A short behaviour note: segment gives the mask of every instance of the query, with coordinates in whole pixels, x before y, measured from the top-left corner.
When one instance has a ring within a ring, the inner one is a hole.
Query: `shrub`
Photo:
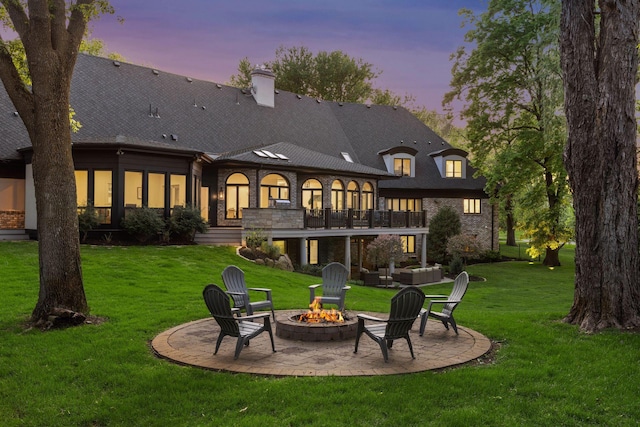
[[[466,234],[458,234],[449,238],[447,244],[447,252],[449,255],[461,257],[464,263],[471,259],[476,259],[480,258],[481,252],[481,248],[475,236]]]
[[[127,211],[124,218],[121,222],[122,229],[142,243],[146,242],[152,237],[162,232],[165,228],[165,221],[159,216],[158,211],[147,207],[143,207],[141,208],[137,208]]]
[[[99,220],[98,215],[92,203],[90,201],[85,208],[78,214],[78,222],[79,230],[82,235],[82,241],[84,242],[86,239],[89,231],[95,228],[99,225]]]
[[[502,257],[499,251],[487,250],[481,254],[480,259],[484,262],[496,262],[501,261]]]
[[[454,255],[449,265],[449,273],[456,276],[461,273],[464,269],[464,263],[462,259],[462,258],[457,255]]]
[[[174,208],[171,216],[169,220],[169,231],[174,234],[178,235],[181,239],[185,239],[190,242],[194,240],[196,231],[197,232],[203,233],[207,231],[208,226],[201,214],[198,208],[188,205],[185,207],[179,206]]]
[[[461,226],[460,219],[456,211],[452,208],[448,206],[443,206],[429,222],[428,246],[429,252],[428,257],[435,262],[445,264],[448,258],[446,249],[448,240],[451,236],[460,235]]]
[[[280,248],[276,246],[268,244],[266,241],[263,241],[261,245],[261,250],[266,256],[267,257],[274,260],[278,260],[280,256]]]
[[[265,232],[261,229],[252,229],[248,231],[247,230],[245,238],[246,242],[246,246],[251,249],[254,250],[261,247],[262,243],[267,240]]]
[[[370,243],[368,245],[366,249],[367,253],[367,260],[371,263],[383,267],[388,267],[391,261],[397,262],[399,263],[405,259],[406,255],[404,252],[401,238],[397,235],[390,235],[380,235]]]

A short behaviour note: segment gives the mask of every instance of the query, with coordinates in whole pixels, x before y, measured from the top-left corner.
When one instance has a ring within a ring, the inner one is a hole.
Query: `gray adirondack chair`
[[[393,340],[403,338],[407,341],[412,358],[415,359],[411,341],[409,335],[411,329],[414,322],[418,317],[425,300],[424,294],[419,288],[413,287],[407,287],[398,292],[391,300],[391,306],[389,318],[386,320],[364,314],[357,314],[358,322],[354,353],[357,353],[360,336],[364,333],[378,343],[382,351],[385,362],[388,362],[388,349],[392,348]],[[366,320],[375,322],[377,323],[366,325]]]
[[[310,292],[310,305],[316,298],[316,291],[320,286],[323,295],[318,297],[321,304],[337,304],[338,310],[343,311],[345,302],[346,292],[351,287],[346,285],[348,278],[349,271],[343,264],[336,262],[332,262],[323,268],[322,273],[322,284],[317,284],[309,286]]]
[[[231,296],[234,302],[234,308],[245,310],[248,315],[253,315],[254,311],[266,308],[270,309],[275,322],[275,316],[272,299],[271,289],[265,288],[254,288],[256,287],[247,288],[244,273],[241,269],[234,265],[230,265],[223,270],[222,274],[222,278],[228,294]],[[258,301],[251,301],[249,291],[262,292],[265,294],[265,299]]]
[[[456,278],[450,295],[426,295],[425,298],[437,298],[431,299],[427,309],[422,309],[420,313],[421,317],[421,322],[419,335],[423,336],[425,330],[428,317],[431,317],[441,321],[447,330],[449,329],[449,323],[452,327],[457,335],[458,333],[457,325],[453,316],[453,312],[460,302],[465,294],[468,287],[469,279],[468,273],[463,270]],[[440,313],[432,310],[434,304],[444,304]]]
[[[271,324],[269,320],[269,313],[263,313],[242,317],[237,317],[233,315],[231,305],[231,299],[228,294],[215,284],[211,284],[206,286],[203,292],[203,297],[208,308],[211,314],[220,327],[221,331],[216,342],[214,356],[218,352],[222,339],[226,336],[237,337],[234,359],[237,359],[244,346],[248,346],[251,339],[266,331],[270,337],[273,352],[276,352],[272,331]],[[263,324],[253,321],[258,319],[263,319]]]

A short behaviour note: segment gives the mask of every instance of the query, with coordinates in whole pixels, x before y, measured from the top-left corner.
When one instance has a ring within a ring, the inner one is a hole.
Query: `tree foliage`
[[[576,271],[574,301],[565,321],[579,325],[582,330],[592,332],[608,328],[638,328],[640,324],[640,291],[637,216],[637,198],[638,184],[635,103],[638,63],[638,28],[640,21],[640,0],[601,0],[597,2],[599,10],[594,10],[594,3],[575,0],[564,0],[562,4],[560,42],[568,136],[564,159],[572,189],[576,221]]]
[[[82,39],[86,32],[88,22],[103,13],[112,13],[113,9],[106,0],[49,1],[45,0],[31,0],[27,3],[15,0],[0,0],[0,20],[15,31],[23,45],[30,82],[25,81],[12,56],[11,49],[18,42],[5,40],[5,36],[0,37],[0,78],[29,135],[33,147],[32,167],[35,192],[39,246],[40,284],[39,298],[31,318],[37,323],[47,323],[50,314],[62,310],[87,313],[88,309],[82,280],[74,167],[71,152],[71,128],[69,106],[71,78]]]
[[[366,246],[367,260],[373,264],[380,266],[389,266],[391,262],[399,262],[405,259],[406,255],[404,252],[401,238],[397,235],[392,235],[384,234],[379,236]]]
[[[306,47],[287,47],[281,46],[275,51],[275,60],[266,62],[264,65],[272,70],[276,77],[274,86],[278,89],[325,100],[344,102],[365,102],[373,93],[372,81],[380,74],[374,70],[373,65],[359,58],[353,58],[340,51],[327,52],[322,50],[315,55]],[[237,74],[231,77],[230,83],[237,87],[248,87],[252,83],[250,74],[253,69],[247,57],[240,61]]]
[[[520,205],[520,211],[526,205],[532,214],[517,218],[518,227],[535,236],[536,248],[543,246],[546,250],[545,264],[558,265],[557,250],[572,236],[563,219],[569,198],[566,172],[562,163],[562,152],[566,135],[563,118],[560,113],[563,101],[558,49],[559,7],[558,0],[490,0],[487,11],[475,17],[469,9],[460,11],[471,27],[464,39],[474,47],[470,50],[464,46],[455,53],[450,92],[446,94],[444,102],[449,105],[456,99],[466,102],[460,116],[467,120],[468,149],[472,153],[474,165],[487,180],[487,193],[502,200],[502,215],[514,213],[505,209]]]
[[[450,237],[460,234],[461,230],[461,222],[458,214],[454,209],[449,206],[442,206],[429,222],[428,246],[428,257],[435,262],[441,263],[445,263],[447,259],[447,244]]]

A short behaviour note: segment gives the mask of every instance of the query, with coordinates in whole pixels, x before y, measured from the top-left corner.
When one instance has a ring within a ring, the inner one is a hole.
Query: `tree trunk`
[[[542,263],[544,265],[549,267],[553,267],[560,266],[561,264],[559,260],[559,253],[560,247],[553,249],[552,249],[548,247],[546,249],[545,257]]]
[[[38,58],[40,69],[32,72],[34,104],[36,105],[32,123],[25,123],[30,134],[33,147],[32,166],[36,200],[39,249],[40,285],[38,301],[32,313],[32,319],[35,323],[47,321],[50,315],[60,309],[87,314],[88,308],[82,280],[75,180],[71,144],[71,134],[69,122],[69,88],[73,64],[67,73],[60,73],[61,69],[66,69],[67,64],[61,65],[57,56],[43,54]]]
[[[637,221],[637,192],[638,178],[636,152],[635,88],[637,65],[637,38],[640,9],[640,0],[600,0],[599,39],[596,43],[594,3],[581,0],[563,0],[561,24],[561,41],[562,63],[565,91],[565,112],[568,124],[568,139],[564,159],[572,189],[576,219],[576,269],[574,303],[565,321],[580,325],[581,330],[592,332],[610,327],[628,328],[640,326],[640,304]]]
[[[509,246],[513,246],[513,247],[517,246],[515,232],[515,222],[513,216],[513,209],[511,197],[509,196],[506,202],[505,210],[506,212],[506,245]]]

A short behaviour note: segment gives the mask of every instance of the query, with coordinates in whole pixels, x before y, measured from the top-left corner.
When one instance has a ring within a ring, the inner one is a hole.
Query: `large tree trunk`
[[[553,267],[560,266],[561,264],[559,260],[559,253],[560,247],[553,249],[548,247],[546,248],[545,257],[542,263],[542,264],[549,267]]]
[[[37,322],[47,321],[50,315],[62,309],[87,314],[88,308],[82,280],[75,180],[71,146],[71,133],[69,123],[69,88],[74,59],[71,64],[62,64],[56,55],[43,53],[38,59],[40,69],[32,72],[34,103],[36,107],[32,123],[27,124],[33,147],[33,157],[32,161],[36,201],[38,229],[40,275],[40,288],[38,301],[32,313],[32,321]],[[65,74],[58,70],[69,70]]]
[[[565,153],[565,163],[572,188],[576,220],[576,269],[574,303],[565,321],[579,325],[583,331],[596,331],[609,327],[625,328],[640,326],[640,303],[637,222],[637,192],[638,178],[636,152],[635,89],[637,65],[637,36],[640,13],[640,0],[600,0],[600,12],[599,39],[596,43],[594,3],[582,0],[563,0],[561,27],[561,46],[565,93],[565,109],[568,125],[568,140]]]
[[[513,247],[517,246],[515,232],[515,223],[513,215],[513,203],[511,197],[512,196],[508,196],[505,207],[506,215],[506,245],[509,246],[513,246]]]

